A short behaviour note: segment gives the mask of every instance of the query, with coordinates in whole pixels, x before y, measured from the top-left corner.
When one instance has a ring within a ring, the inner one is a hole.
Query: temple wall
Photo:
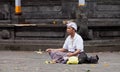
[[[82,19],[80,20],[84,22],[82,23],[86,22],[86,26],[88,29],[89,38],[92,39],[107,39],[116,38],[120,38],[120,2],[119,0],[86,0],[85,12],[82,13],[85,14],[85,15],[87,19]],[[77,7],[78,1],[76,0],[22,0],[22,12],[21,19],[22,19],[21,23],[37,24],[38,25],[45,23],[46,24],[53,24],[54,20],[58,25],[62,25],[62,21],[67,19],[68,20],[77,20],[77,14],[79,14],[79,11],[77,11],[78,7],[78,5]],[[10,24],[14,24],[16,23],[16,19],[15,10],[14,0],[9,1],[7,0],[0,0],[0,24],[4,24],[5,25]],[[58,34],[56,33],[59,32],[59,30],[57,30],[57,32],[55,33],[51,32],[50,34],[50,38],[53,34],[55,34],[57,35],[53,35],[57,37],[58,37],[62,34],[63,35],[59,38],[64,38],[65,36],[65,34],[61,32],[59,33]],[[27,37],[26,33],[30,33],[28,31],[24,33],[16,33],[17,35],[23,37],[27,38]],[[11,29],[6,28],[9,32],[10,29],[10,32],[14,33],[14,30],[12,27]],[[32,35],[30,32],[31,37],[40,37],[41,35],[37,33],[36,36],[32,36]],[[0,28],[1,32],[4,28],[3,29],[3,25],[1,25]],[[79,25],[80,27],[82,22],[77,24]],[[36,30],[34,32],[34,28],[30,28],[33,29],[33,35]],[[45,35],[41,34],[43,35],[41,36],[47,36],[45,32]],[[19,32],[19,30],[15,31],[16,32],[18,31]],[[51,28],[53,28],[52,25]],[[25,28],[24,31],[26,30]],[[64,29],[64,26],[63,27]],[[39,33],[39,30],[38,31]]]

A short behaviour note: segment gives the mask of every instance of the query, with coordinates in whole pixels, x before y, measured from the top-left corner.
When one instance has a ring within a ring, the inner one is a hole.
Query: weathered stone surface
[[[14,4],[14,0],[9,1],[7,0],[0,0],[0,23],[3,24],[11,23],[13,24],[17,23],[40,24],[44,23],[49,24],[53,24],[54,20],[56,23],[57,24],[62,24],[62,21],[65,20],[70,20],[72,19],[76,21],[79,27],[78,33],[82,35],[83,38],[98,39],[110,38],[120,38],[119,33],[120,30],[118,29],[120,25],[120,0],[86,0],[85,11],[81,9],[79,10],[82,12],[77,11],[78,7],[78,0],[33,0],[23,0],[22,3],[22,15],[20,21],[16,16],[14,13],[14,8],[15,8]],[[60,35],[61,38],[63,34],[64,33],[56,33],[52,31],[51,31],[49,36],[53,36]],[[16,37],[17,36],[25,36],[24,34],[25,33],[17,33]],[[28,35],[29,36],[31,35],[31,39],[32,38],[32,34],[29,34]],[[14,28],[13,28],[12,32],[13,30],[13,34],[14,33]],[[31,32],[35,33],[34,30]],[[111,34],[107,33],[110,32],[111,32]],[[3,29],[1,26],[1,30]],[[35,34],[39,37],[38,35],[40,35]],[[13,38],[15,37],[13,36],[12,36]],[[30,31],[25,31],[28,32]],[[112,27],[113,25],[113,29]],[[79,18],[80,17],[82,18]],[[87,18],[84,18],[85,17]],[[52,29],[52,26],[51,27]],[[26,36],[27,37],[27,34]]]
[[[23,40],[19,39],[21,40],[0,40],[0,50],[9,50],[24,51],[33,51],[38,50],[40,49],[45,51],[47,48],[61,48],[63,46],[64,40],[64,39],[49,40],[48,39],[44,40],[37,40],[39,39],[35,40],[27,40],[21,39]],[[85,47],[85,52],[109,52],[107,51],[111,52],[116,51],[120,51],[120,39],[114,39],[108,40],[110,39],[106,40],[108,39],[104,40],[98,40],[84,41],[84,46],[85,44],[84,49]]]
[[[0,71],[3,72],[10,72],[8,71],[13,72],[81,72],[79,71],[84,72],[118,72],[120,71],[119,66],[120,68],[120,52],[108,52],[92,53],[88,53],[88,56],[93,56],[97,54],[98,55],[100,59],[99,58],[99,63],[97,64],[82,64],[76,65],[60,64],[45,64],[46,59],[47,60],[51,60],[50,56],[46,53],[44,52],[41,54],[40,54],[36,52],[20,51],[0,51]]]

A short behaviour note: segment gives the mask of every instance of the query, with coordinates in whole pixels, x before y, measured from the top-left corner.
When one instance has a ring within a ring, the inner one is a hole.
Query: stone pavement
[[[92,53],[88,53],[87,52],[88,56],[99,54],[97,55],[101,58],[100,59],[98,64],[83,64],[75,65],[59,64],[45,64],[46,59],[47,60],[50,60],[50,58],[48,54],[44,52],[41,54],[34,51],[0,51],[0,72],[120,72],[120,52],[104,52]]]

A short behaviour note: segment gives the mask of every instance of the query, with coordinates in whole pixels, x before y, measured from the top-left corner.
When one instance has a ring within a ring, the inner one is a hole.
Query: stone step
[[[120,20],[118,19],[107,19],[101,18],[103,19],[96,18],[98,19],[94,18],[96,19],[92,18],[94,19],[88,19],[88,26],[95,27],[100,27],[100,26],[104,27],[108,26],[106,27],[113,26],[120,26]]]
[[[33,51],[38,50],[40,49],[44,51],[48,48],[61,48],[64,42],[64,40],[0,40],[0,50],[16,50],[20,51],[18,50],[27,51]],[[112,40],[96,40],[84,41],[85,47],[85,51],[88,52],[98,52],[113,51],[120,51],[120,39],[116,39]]]
[[[0,20],[0,24],[10,24],[11,22],[11,20]]]
[[[120,51],[120,39],[110,39],[108,40],[97,40],[85,41],[85,51],[88,52],[101,52],[112,51],[110,52],[116,51]]]
[[[20,44],[36,44],[34,45],[39,44],[57,44],[65,42],[62,40],[0,40],[0,43],[6,44],[10,44],[11,42],[11,44],[15,43]]]

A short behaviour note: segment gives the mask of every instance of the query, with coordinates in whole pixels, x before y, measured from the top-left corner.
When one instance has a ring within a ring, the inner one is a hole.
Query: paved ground
[[[45,60],[50,60],[50,58],[48,54],[47,53],[39,54],[33,51],[0,51],[0,72],[120,72],[120,52],[106,52],[92,53],[88,53],[89,56],[92,55],[98,54],[100,58],[99,63],[100,64],[83,64],[75,65],[59,64],[45,64]]]

